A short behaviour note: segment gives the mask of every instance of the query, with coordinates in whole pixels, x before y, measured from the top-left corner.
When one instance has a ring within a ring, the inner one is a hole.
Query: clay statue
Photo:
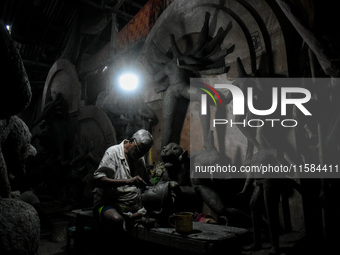
[[[27,126],[18,116],[13,116],[5,120],[0,120],[0,209],[0,239],[2,243],[0,246],[0,254],[23,254],[32,255],[36,253],[39,246],[40,234],[40,222],[38,214],[35,208],[29,204],[18,199],[11,199],[11,188],[10,177],[16,179],[25,175],[25,165],[27,158],[36,154],[36,150],[30,143],[31,135]]]
[[[0,254],[17,255],[15,254],[30,255],[38,254],[38,250],[40,242],[40,222],[37,211],[35,210],[33,206],[19,199],[9,198],[0,198],[0,238],[1,242],[0,249]]]
[[[0,161],[1,175],[0,179],[2,184],[0,190],[0,197],[9,198],[10,196],[11,189],[9,180],[9,176],[17,176],[19,177],[25,175],[25,167],[26,159],[30,156],[35,156],[37,150],[30,144],[31,138],[31,134],[28,128],[24,122],[20,118],[16,116],[12,116],[8,121],[0,120],[0,129],[5,132],[1,132],[0,155]],[[9,125],[1,125],[7,123]]]
[[[246,159],[251,158],[255,147],[257,151],[267,146],[274,148],[284,154],[289,161],[297,164],[301,163],[300,158],[294,153],[294,149],[290,143],[288,137],[290,129],[278,125],[278,126],[273,127],[269,125],[264,125],[258,128],[247,126],[237,125],[237,127],[247,139],[247,144]],[[259,109],[264,109],[272,104],[272,100],[271,89],[273,85],[270,81],[270,79],[262,79],[266,77],[274,77],[278,78],[283,76],[281,75],[267,72],[268,66],[267,68],[268,62],[266,54],[262,54],[260,60],[259,68],[255,72],[254,74],[247,74],[240,58],[237,58],[238,78],[232,83],[241,89],[246,96],[247,92],[247,87],[253,87],[253,104]],[[245,119],[257,119],[264,120],[263,116],[255,115],[247,109],[244,115],[235,115],[235,122],[241,122]],[[280,119],[279,111],[276,111],[269,116],[272,119]],[[232,98],[231,93],[226,95],[226,104],[230,103]],[[293,111],[287,113],[287,115],[293,116]],[[259,141],[256,140],[257,132],[259,135]],[[280,83],[275,85],[280,87]]]
[[[169,143],[168,145],[164,146],[161,155],[162,161],[157,162],[153,169],[151,177],[155,185],[148,188],[143,195],[143,203],[145,207],[152,215],[156,215],[159,223],[161,225],[167,224],[167,217],[175,211],[181,210],[183,200],[189,201],[183,198],[188,196],[192,198],[196,196],[195,192],[191,184],[190,178],[189,165],[190,164],[188,152],[183,150],[177,143]],[[186,201],[186,205],[191,204]]]
[[[164,146],[161,152],[161,156],[162,162],[160,163],[164,164],[164,171],[160,179],[161,182],[168,181],[172,182],[172,187],[179,185],[185,186],[190,185],[189,166],[189,158],[188,151],[184,151],[178,144],[174,143],[169,143],[168,145]]]
[[[292,179],[284,174],[275,178],[266,178],[255,176],[249,174],[245,180],[244,187],[240,194],[245,194],[253,186],[253,190],[250,200],[250,209],[252,222],[253,226],[254,242],[250,249],[261,249],[261,238],[263,207],[267,218],[270,239],[272,247],[270,253],[276,255],[279,251],[279,205],[281,194],[287,187],[295,189],[302,193],[301,187]],[[247,139],[248,145],[244,165],[262,165],[260,164],[275,166],[280,164],[284,165],[288,164],[286,157],[296,163],[298,162],[298,158],[294,155],[293,150],[290,146],[286,138],[287,130],[283,130],[279,128],[267,127],[262,127],[257,130],[256,128],[244,127],[238,124],[238,127]],[[266,74],[260,74],[260,70],[257,70],[256,74],[250,76],[246,73],[241,60],[237,59],[239,77],[234,83],[239,86],[241,90],[245,93],[247,87],[253,87],[254,93],[255,103],[265,105],[267,100],[271,98],[267,93],[266,86],[257,80],[258,76],[265,76]],[[248,110],[244,116],[237,116],[236,121],[246,118],[261,118],[261,116],[255,116]],[[255,138],[259,130],[260,142]],[[258,152],[253,154],[254,146]]]
[[[201,74],[220,74],[228,72],[229,68],[225,66],[224,57],[234,50],[234,45],[229,48],[223,49],[220,47],[224,39],[232,27],[231,21],[226,29],[220,28],[214,38],[209,37],[209,25],[210,13],[206,11],[205,21],[195,45],[187,52],[182,53],[177,44],[173,34],[170,35],[172,57],[168,57],[154,44],[155,57],[149,61],[150,65],[154,68],[155,72],[154,81],[160,85],[156,91],[157,93],[164,92],[162,113],[163,119],[162,141],[161,146],[163,147],[171,142],[179,143],[181,131],[186,114],[190,97],[189,90],[189,78],[197,76]],[[155,63],[157,60],[158,64]]]
[[[31,134],[25,122],[16,115],[26,108],[30,102],[31,98],[31,90],[26,72],[21,58],[9,34],[4,25],[0,21],[0,55],[2,56],[0,60],[0,73],[1,77],[5,83],[1,84],[0,89],[0,241],[0,254],[17,254],[30,255],[37,254],[40,240],[40,220],[36,211],[33,206],[19,199],[15,199],[11,198],[11,188],[10,177],[17,178],[25,174],[25,162],[29,156],[34,156],[36,152],[35,148],[30,144],[31,140]]]
[[[213,174],[208,178],[198,178],[195,175],[192,181],[193,185],[197,193],[201,196],[203,200],[218,218],[216,220],[221,224],[226,224],[234,226],[241,224],[248,225],[250,221],[249,216],[247,213],[233,205],[232,201],[226,201],[222,198],[227,198],[228,200],[232,200],[232,194],[228,191],[234,189],[233,181],[230,176],[225,175],[215,179]],[[230,158],[219,153],[214,144],[214,132],[210,130],[208,138],[208,144],[205,145],[205,150],[193,156],[194,164],[196,166],[210,166],[218,164],[223,165],[227,165],[231,163]],[[229,196],[225,196],[225,194],[229,194]]]
[[[261,238],[263,207],[267,218],[270,239],[272,247],[270,253],[276,255],[279,251],[279,205],[281,194],[287,187],[296,189],[301,193],[301,187],[292,179],[284,174],[275,178],[265,178],[248,174],[244,184],[243,190],[238,194],[245,194],[253,187],[252,194],[250,200],[250,209],[253,228],[254,242],[249,249],[261,249]],[[256,138],[258,129],[253,128],[237,126],[247,139],[248,145],[247,147],[246,158],[243,165],[268,165],[275,166],[281,164],[286,166],[288,163],[284,155],[291,155],[293,150],[289,151],[288,143],[284,133],[287,132],[280,129],[261,127],[259,131],[260,139],[259,143]],[[245,71],[241,59],[237,59],[239,77],[235,82],[244,92],[248,86],[253,87],[258,103],[262,104],[266,102],[262,101],[271,97],[266,94],[265,86],[259,82],[254,75],[248,75]],[[248,111],[244,116],[235,117],[237,122],[241,118],[259,118],[259,116],[254,117],[252,113]],[[258,151],[253,155],[254,146]],[[276,135],[280,132],[280,136]]]
[[[262,242],[261,238],[263,217],[263,213],[266,215],[270,239],[271,246],[270,254],[279,254],[279,234],[280,229],[279,214],[279,208],[280,198],[283,191],[289,189],[295,189],[301,193],[303,192],[300,185],[292,179],[283,174],[280,176],[275,176],[278,178],[269,178],[256,176],[253,174],[249,173],[245,181],[243,189],[238,195],[246,194],[252,187],[253,189],[250,201],[250,208],[253,227],[253,244],[246,249],[257,250],[262,248]],[[244,165],[254,166],[255,165],[269,165],[274,166],[287,164],[287,162],[279,150],[265,148],[261,147],[259,151],[245,161]]]
[[[282,189],[282,181],[279,179],[271,179],[267,178],[261,179],[255,179],[248,176],[243,189],[239,194],[245,194],[251,186],[251,184],[254,184],[252,195],[250,201],[250,205],[253,228],[253,244],[248,248],[252,250],[258,250],[262,248],[261,241],[263,207],[267,216],[270,238],[272,247],[270,253],[271,254],[277,254],[279,249],[279,211],[280,193]],[[269,164],[273,166],[278,165],[277,157],[273,150],[262,150],[253,155],[252,159],[245,163],[245,165],[252,165]]]
[[[1,55],[0,64],[0,74],[4,82],[0,87],[0,197],[10,197],[11,190],[8,177],[9,177],[8,168],[6,161],[7,160],[3,154],[4,142],[7,147],[11,147],[18,149],[11,145],[10,142],[6,142],[7,139],[10,134],[14,139],[14,133],[18,133],[22,131],[16,126],[21,124],[20,120],[16,117],[11,117],[14,115],[19,113],[29,105],[31,98],[31,90],[27,75],[20,55],[4,24],[0,21],[0,51]],[[15,124],[16,131],[13,131],[12,128]],[[21,169],[16,169],[17,173],[21,171]]]

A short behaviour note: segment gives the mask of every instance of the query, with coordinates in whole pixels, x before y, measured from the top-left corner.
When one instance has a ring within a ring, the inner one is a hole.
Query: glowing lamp
[[[139,81],[137,76],[131,73],[124,73],[126,74],[122,74],[119,79],[119,84],[122,89],[130,91],[136,89],[138,85]]]

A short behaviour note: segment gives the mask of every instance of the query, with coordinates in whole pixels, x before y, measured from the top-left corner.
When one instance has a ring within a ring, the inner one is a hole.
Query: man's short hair
[[[136,140],[136,142],[142,144],[145,149],[149,150],[152,146],[154,142],[153,137],[150,132],[144,129],[141,129],[139,130],[133,134],[132,138]]]

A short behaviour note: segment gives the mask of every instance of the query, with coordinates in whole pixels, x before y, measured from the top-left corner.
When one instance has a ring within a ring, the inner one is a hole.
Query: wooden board
[[[105,152],[107,148],[117,143],[116,138],[115,130],[106,114],[99,108],[93,105],[89,105],[84,107],[80,109],[78,117],[78,126],[79,138],[81,139],[81,143],[87,144],[89,151],[93,152],[97,157],[101,158]]]
[[[48,74],[44,87],[41,105],[41,112],[46,104],[55,99],[58,93],[62,93],[64,97],[68,103],[69,113],[73,113],[78,111],[80,106],[81,92],[81,87],[75,67],[72,63],[65,59],[58,59],[52,66]]]
[[[249,235],[249,231],[246,229],[228,226],[224,225],[208,224],[197,222],[193,222],[193,231],[190,233],[185,235],[177,233],[173,227],[160,227],[148,229],[140,225],[128,232],[130,236],[141,241],[152,243],[163,246],[166,249],[175,249],[178,251],[188,252],[190,254],[240,254],[235,252],[240,250],[241,244]],[[71,212],[68,216],[72,217],[76,216],[76,233],[77,231],[76,239],[81,237],[81,234],[84,230],[85,226],[89,226],[95,230],[98,226],[93,214],[92,209],[86,210],[79,209]],[[75,240],[76,248],[80,248],[81,240]]]

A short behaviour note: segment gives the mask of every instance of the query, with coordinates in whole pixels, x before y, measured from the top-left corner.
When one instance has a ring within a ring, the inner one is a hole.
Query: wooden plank
[[[237,244],[236,240],[245,236],[248,232],[248,230],[240,228],[219,225],[211,224],[206,224],[197,222],[193,222],[193,231],[190,233],[185,235],[177,233],[174,228],[155,228],[147,229],[141,226],[139,226],[137,230],[131,233],[132,236],[140,240],[151,242],[168,247],[199,254],[208,254],[218,250],[217,247],[227,246],[234,249]]]
[[[187,234],[178,234],[173,227],[168,227],[152,228],[148,229],[140,225],[130,232],[130,236],[139,240],[152,243],[171,248],[197,254],[214,254],[218,251],[221,251],[221,248],[228,247],[228,249],[223,249],[224,254],[232,253],[236,249],[240,249],[239,245],[241,240],[249,233],[248,230],[240,228],[221,225],[200,223],[198,222],[193,222],[193,231]],[[92,225],[96,222],[95,221],[92,211],[84,211],[80,209],[72,211],[77,217],[76,238],[81,236],[81,232],[84,228],[84,226],[96,227]],[[75,244],[80,240],[75,240]]]

